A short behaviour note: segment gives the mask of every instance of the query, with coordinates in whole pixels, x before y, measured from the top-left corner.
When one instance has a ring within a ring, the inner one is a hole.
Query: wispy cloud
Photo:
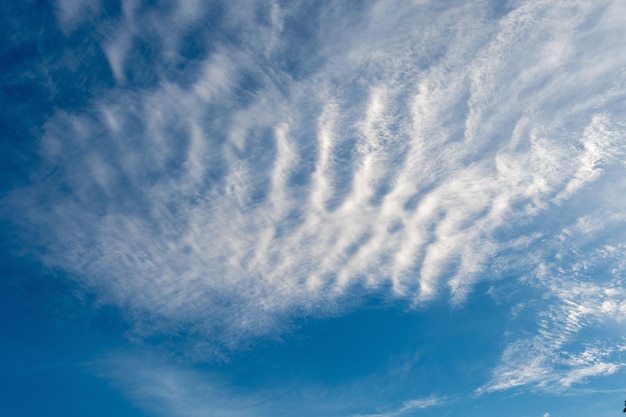
[[[558,252],[555,256],[556,260],[549,264],[542,264],[531,279],[534,285],[546,292],[542,303],[549,307],[536,309],[538,329],[534,335],[516,340],[509,345],[503,354],[501,364],[495,369],[493,381],[478,391],[491,391],[523,386],[539,389],[560,392],[590,377],[614,374],[624,367],[620,352],[622,336],[611,329],[626,319],[625,311],[622,307],[626,299],[623,288],[624,248],[620,247],[607,246],[579,257],[578,253]],[[569,236],[577,228],[587,229],[588,225],[579,220],[576,227],[565,230]],[[563,247],[576,246],[569,237],[559,236],[568,243]],[[597,276],[598,272],[608,276]],[[583,331],[587,336],[580,337]]]
[[[390,411],[381,413],[373,414],[359,415],[354,417],[397,417],[407,415],[411,413],[431,407],[440,406],[445,402],[450,402],[445,398],[432,396],[426,398],[416,399],[404,402],[400,408]]]
[[[237,378],[212,369],[199,370],[183,361],[169,361],[153,355],[127,352],[111,354],[105,358],[84,365],[100,377],[105,378],[122,391],[141,408],[151,415],[166,416],[291,416],[295,413],[304,416],[330,415],[335,416],[357,416],[356,411],[370,408],[379,408],[374,405],[385,400],[383,395],[372,395],[371,387],[380,388],[381,380],[372,376],[332,386],[296,379],[287,384],[274,381],[259,386],[254,384],[240,386],[235,382]],[[362,417],[405,416],[429,408],[441,406],[455,401],[444,397],[431,396],[403,402],[397,409],[377,414],[357,414]]]
[[[574,272],[593,260],[591,255],[622,248],[599,244],[607,221],[623,239],[623,197],[610,189],[624,190],[623,118],[624,72],[622,1],[521,1],[501,15],[486,1],[443,6],[436,2],[375,1],[359,11],[319,5],[305,11],[306,3],[294,2],[285,8],[277,2],[220,3],[220,14],[198,2],[173,2],[169,13],[143,9],[136,2],[124,1],[119,18],[103,27],[101,45],[117,85],[77,112],[58,111],[47,123],[41,142],[42,165],[29,189],[16,191],[7,201],[46,265],[66,272],[105,302],[121,307],[140,332],[184,331],[228,346],[279,329],[292,316],[333,314],[345,307],[350,295],[391,289],[388,294],[422,306],[443,297],[460,306],[479,281],[525,275],[524,284],[543,289],[552,304],[538,313],[541,319],[535,336],[511,342],[485,391],[551,381],[566,387],[589,376],[615,372],[622,364],[607,359],[612,347],[589,347],[561,357],[560,353],[578,330],[623,318],[623,295],[619,288],[621,269],[601,269],[611,275],[610,286],[592,283],[596,276]],[[566,256],[571,223],[593,237],[594,250],[577,250],[580,262],[550,261],[554,255]],[[62,26],[75,25],[83,6],[59,2],[59,19]],[[203,40],[193,56],[181,52],[189,30]],[[607,191],[605,197],[587,206],[578,200],[593,198],[597,190]],[[415,409],[426,403],[414,402],[403,405]],[[296,34],[310,40],[304,48]],[[505,266],[512,252],[518,259]]]
[[[198,417],[207,415],[223,417],[270,415],[267,400],[237,392],[217,375],[203,374],[183,369],[179,366],[167,365],[153,358],[126,356],[113,356],[107,360],[87,365],[99,375],[111,381],[125,392],[125,394],[153,416],[164,416]]]

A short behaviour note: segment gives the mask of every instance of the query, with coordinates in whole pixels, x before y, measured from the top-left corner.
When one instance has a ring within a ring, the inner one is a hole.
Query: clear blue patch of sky
[[[124,336],[124,323],[115,310],[104,308],[94,309],[88,298],[80,297],[70,281],[26,260],[2,258],[0,263],[0,333],[2,341],[0,345],[0,415],[7,416],[39,417],[45,415],[62,415],[66,417],[103,416],[140,417],[145,415],[106,380],[97,376],[90,368],[89,363],[110,350],[128,348],[128,341]]]
[[[227,363],[207,365],[207,370],[220,373],[242,391],[253,392],[270,387],[315,385],[321,387],[348,387],[352,382],[375,381],[384,385],[368,395],[372,401],[391,402],[432,395],[445,395],[472,387],[478,387],[484,382],[498,358],[506,325],[509,306],[499,305],[486,293],[483,285],[469,304],[457,310],[446,304],[431,306],[427,309],[410,310],[404,305],[385,303],[360,309],[340,317],[301,320],[292,331],[277,340],[269,340],[255,343],[253,347],[232,354]]]

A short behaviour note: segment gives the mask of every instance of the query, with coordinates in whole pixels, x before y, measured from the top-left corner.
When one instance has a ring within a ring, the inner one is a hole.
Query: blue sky
[[[436,1],[432,0],[276,1],[272,0],[184,1],[3,1],[1,57],[0,284],[0,414],[10,416],[294,416],[381,417],[470,415],[530,417],[619,415],[625,398],[626,325],[626,53],[626,3],[619,0]]]

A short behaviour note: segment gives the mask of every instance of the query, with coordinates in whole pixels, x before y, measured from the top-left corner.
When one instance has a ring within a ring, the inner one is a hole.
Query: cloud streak
[[[414,412],[428,408],[440,406],[446,401],[445,398],[441,398],[432,396],[431,397],[419,399],[416,399],[404,402],[402,406],[396,410],[378,414],[374,414],[360,415],[357,417],[395,417],[407,415]]]

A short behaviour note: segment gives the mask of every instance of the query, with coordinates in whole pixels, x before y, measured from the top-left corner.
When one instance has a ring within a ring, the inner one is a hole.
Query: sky
[[[228,0],[0,0],[0,136],[0,414],[4,416],[235,417],[404,417],[419,416],[606,417],[621,414],[626,391],[626,3],[621,0]]]

